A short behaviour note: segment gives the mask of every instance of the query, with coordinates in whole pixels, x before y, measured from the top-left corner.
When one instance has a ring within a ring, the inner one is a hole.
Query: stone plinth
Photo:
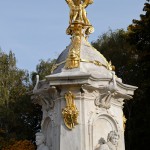
[[[124,139],[123,116],[123,110],[124,99],[131,99],[134,91],[136,87],[128,85],[122,83],[121,79],[118,78],[113,71],[108,70],[103,67],[99,67],[98,72],[94,70],[94,73],[89,73],[91,68],[95,64],[89,64],[89,71],[83,70],[82,66],[88,65],[83,63],[80,68],[67,70],[63,68],[56,73],[48,76],[47,75],[45,80],[37,82],[36,86],[33,91],[34,95],[34,101],[42,106],[43,118],[41,124],[41,131],[45,137],[45,145],[48,146],[49,150],[100,150],[100,145],[105,144],[101,142],[102,137],[107,143],[107,138],[108,134],[112,131],[116,131],[119,135],[119,139],[116,150],[124,150]],[[79,114],[77,117],[78,124],[75,125],[73,129],[68,129],[64,122],[62,111],[66,106],[65,94],[70,91],[74,96],[74,102]],[[103,72],[99,72],[102,68]]]

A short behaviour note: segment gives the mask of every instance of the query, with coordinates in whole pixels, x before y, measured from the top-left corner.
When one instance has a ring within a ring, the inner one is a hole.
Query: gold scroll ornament
[[[68,69],[78,68],[80,64],[80,55],[81,39],[81,34],[82,26],[78,24],[75,24],[72,30],[76,30],[74,31],[74,35],[72,37],[72,41],[69,51],[66,61],[65,68]]]
[[[78,111],[76,106],[74,102],[74,98],[76,97],[72,94],[73,93],[69,91],[69,92],[65,94],[66,106],[63,110],[62,108],[62,113],[64,120],[64,122],[67,128],[71,130],[78,124],[77,119],[79,115],[79,111]]]

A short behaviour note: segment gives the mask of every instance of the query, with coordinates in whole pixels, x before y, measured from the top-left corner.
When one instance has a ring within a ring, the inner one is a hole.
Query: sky
[[[66,0],[4,0],[0,0],[0,47],[4,53],[8,53],[11,49],[17,58],[17,64],[18,68],[27,70],[30,72],[36,70],[36,66],[42,58],[44,60],[57,58],[70,42],[70,36],[66,35],[65,31],[68,26],[69,20],[69,8],[65,1]],[[106,32],[110,29],[114,30],[119,29],[127,29],[128,25],[131,24],[133,19],[140,19],[139,15],[144,12],[142,10],[146,0],[94,0],[93,4],[88,6],[87,10],[87,14],[88,18],[95,29],[94,33],[89,36],[89,42],[94,41],[102,34]]]

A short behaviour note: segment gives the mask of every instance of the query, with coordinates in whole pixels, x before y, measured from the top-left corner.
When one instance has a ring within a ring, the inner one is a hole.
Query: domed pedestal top
[[[52,74],[55,74],[64,72],[80,72],[87,73],[91,75],[98,76],[104,76],[111,77],[111,73],[112,67],[111,63],[108,63],[108,62],[104,56],[93,47],[91,45],[84,37],[82,37],[80,51],[80,64],[78,68],[70,69],[66,68],[65,65],[68,55],[71,44],[68,46],[66,48],[59,56],[54,67],[55,68]]]

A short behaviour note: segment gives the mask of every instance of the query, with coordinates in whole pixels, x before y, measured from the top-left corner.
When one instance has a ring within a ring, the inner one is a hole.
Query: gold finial
[[[78,111],[76,106],[74,102],[74,98],[76,97],[72,94],[73,93],[69,91],[69,92],[65,94],[66,104],[66,106],[63,110],[62,108],[62,113],[64,120],[64,122],[67,128],[69,129],[73,129],[75,125],[76,125],[78,124],[77,119],[77,118],[79,115],[79,111]]]
[[[87,17],[87,14],[85,9],[88,5],[93,3],[94,0],[66,0],[67,3],[70,9],[70,13],[69,26],[66,31],[67,34],[72,36],[71,46],[70,47],[68,55],[65,66],[66,69],[70,69],[77,68],[80,66],[80,54],[81,40],[82,36],[88,35],[95,31],[94,30],[94,29]]]
[[[70,13],[69,26],[67,29],[66,33],[69,35],[71,35],[75,34],[76,30],[77,29],[74,29],[75,24],[81,25],[82,26],[81,31],[84,31],[84,33],[82,33],[87,35],[92,33],[93,31],[94,33],[94,29],[87,17],[87,14],[85,9],[88,5],[93,3],[94,0],[66,0],[67,3],[70,9]]]

